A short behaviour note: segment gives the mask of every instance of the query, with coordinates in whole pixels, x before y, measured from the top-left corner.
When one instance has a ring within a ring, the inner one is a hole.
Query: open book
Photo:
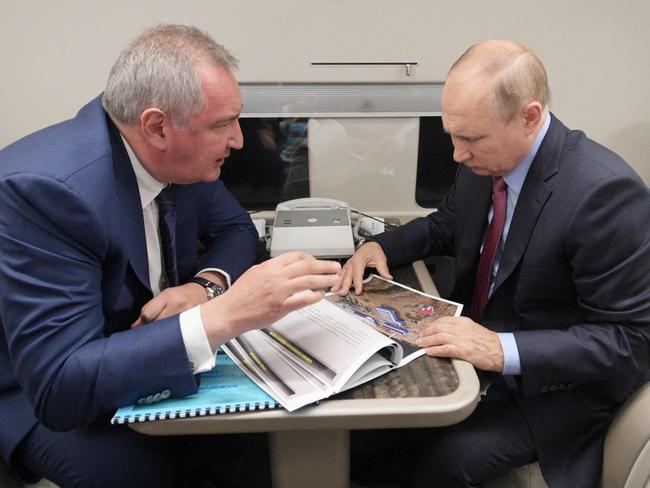
[[[291,411],[371,380],[424,354],[424,350],[414,345],[421,331],[439,317],[461,315],[462,304],[434,297],[372,274],[364,283],[364,292],[358,296],[351,293],[343,297],[331,293],[317,303],[291,313],[264,329],[250,331],[228,342],[223,348],[236,364],[254,381],[285,408]]]

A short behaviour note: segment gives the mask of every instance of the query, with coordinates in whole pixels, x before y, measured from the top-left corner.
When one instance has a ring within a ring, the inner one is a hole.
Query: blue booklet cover
[[[277,408],[279,404],[244,374],[241,369],[219,348],[215,366],[212,370],[202,373],[198,392],[184,398],[169,399],[150,404],[136,404],[118,409],[111,420],[111,424],[119,424],[227,413]]]

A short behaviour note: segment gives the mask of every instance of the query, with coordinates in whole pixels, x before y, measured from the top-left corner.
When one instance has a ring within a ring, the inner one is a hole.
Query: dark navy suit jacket
[[[485,325],[494,331],[513,332],[521,358],[521,376],[497,378],[508,383],[528,421],[534,437],[543,474],[551,486],[598,486],[601,469],[603,436],[615,410],[647,377],[650,360],[650,193],[647,186],[621,158],[587,138],[582,132],[568,130],[555,116],[533,162],[521,191],[501,258],[493,292],[485,310]],[[470,305],[475,274],[491,201],[491,178],[478,176],[461,164],[454,187],[436,212],[377,238],[393,267],[430,255],[450,255],[456,258],[455,286],[451,298]]]
[[[99,97],[81,109],[75,118],[28,136],[0,151],[0,384],[0,453],[5,459],[38,419],[53,430],[68,430],[110,414],[118,407],[135,402],[138,398],[168,389],[178,398],[195,392],[197,387],[182,340],[178,315],[130,331],[129,327],[151,296],[142,210],[136,179],[119,134],[104,111]],[[176,238],[179,275],[182,282],[204,267],[222,268],[235,279],[257,260],[257,235],[250,218],[219,180],[215,182],[173,186],[177,212]],[[201,263],[197,262],[197,240],[207,246]]]

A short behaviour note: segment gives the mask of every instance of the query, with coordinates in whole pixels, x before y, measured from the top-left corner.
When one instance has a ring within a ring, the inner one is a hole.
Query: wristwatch
[[[223,294],[225,291],[223,287],[213,282],[201,277],[194,277],[189,279],[188,283],[189,282],[195,283],[205,288],[208,300],[212,299],[219,295]]]
[[[356,244],[355,249],[356,250],[357,250],[364,244],[370,242],[376,242],[376,239],[371,235],[367,236],[365,236],[361,238],[359,242]]]

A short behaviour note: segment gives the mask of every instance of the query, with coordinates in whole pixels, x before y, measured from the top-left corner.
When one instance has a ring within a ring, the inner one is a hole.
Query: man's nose
[[[229,146],[233,149],[242,149],[244,141],[243,140],[243,136],[240,125],[237,119],[233,125],[233,131],[230,137],[229,142]]]
[[[453,143],[454,149],[453,154],[453,158],[456,162],[461,163],[469,159],[470,159],[471,153],[468,149],[464,143],[455,141]]]

